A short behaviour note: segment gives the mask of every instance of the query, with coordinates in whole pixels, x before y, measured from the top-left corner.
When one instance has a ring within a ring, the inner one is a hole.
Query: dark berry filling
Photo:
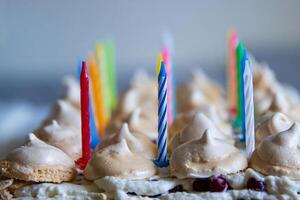
[[[197,178],[193,183],[193,190],[197,191],[202,192],[210,191],[211,182],[210,178]]]
[[[228,182],[227,181],[224,176],[220,175],[218,176],[213,176],[211,179],[211,191],[214,192],[222,192],[227,191],[227,190],[229,186]]]
[[[247,189],[249,189],[257,191],[265,191],[266,187],[266,185],[264,181],[257,180],[254,178],[249,178],[247,182]]]
[[[184,190],[183,191],[183,186],[182,185],[178,185],[168,191],[170,193],[183,192]]]

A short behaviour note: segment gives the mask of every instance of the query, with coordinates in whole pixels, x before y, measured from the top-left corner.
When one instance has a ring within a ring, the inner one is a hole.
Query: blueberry
[[[183,186],[182,185],[178,185],[168,191],[170,193],[183,192],[184,190],[183,191]]]
[[[210,178],[197,178],[193,183],[193,190],[201,192],[205,192],[210,190],[211,186],[211,183]]]
[[[228,187],[229,189],[229,184],[225,178],[224,176],[220,175],[218,176],[213,176],[211,179],[211,191],[214,192],[222,192],[227,191]]]
[[[257,179],[254,178],[249,178],[247,182],[247,189],[249,189],[257,191],[265,191],[266,187],[265,189],[266,185],[264,181],[255,180]]]
[[[127,192],[128,195],[132,195],[136,196],[138,195],[134,192]]]
[[[161,196],[161,194],[156,194],[158,195],[147,196],[150,198],[157,198]]]

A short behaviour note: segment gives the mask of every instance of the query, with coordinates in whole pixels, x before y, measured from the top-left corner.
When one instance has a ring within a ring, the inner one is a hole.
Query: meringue
[[[121,125],[126,121],[129,125],[129,129],[134,132],[144,134],[152,140],[156,140],[157,136],[157,83],[144,74],[139,74],[141,75],[135,77],[128,90],[122,95],[115,111],[112,116],[112,117],[105,130],[105,134],[113,134],[120,129]]]
[[[216,124],[219,129],[225,133],[232,133],[232,129],[231,125],[227,122],[227,117],[218,112],[217,107],[213,105],[209,105],[204,107],[200,108],[196,111],[192,111],[178,114],[174,119],[169,129],[170,138],[171,138],[178,133],[193,119],[195,114],[198,113],[202,113],[208,117],[215,124]]]
[[[294,123],[288,130],[275,134],[270,135],[264,138],[258,146],[254,152],[251,158],[250,162],[250,166],[259,172],[266,175],[281,176],[286,176],[292,179],[300,179],[300,168],[299,170],[300,163],[300,159],[299,140],[300,126],[298,123]]]
[[[133,179],[144,179],[153,176],[156,172],[155,166],[153,165],[152,161],[143,157],[139,154],[132,152],[129,148],[125,139],[121,139],[120,142],[103,148],[93,153],[92,159],[88,163],[87,167],[84,171],[84,176],[89,180],[95,180],[107,176],[115,176],[120,178]]]
[[[153,159],[156,155],[156,145],[150,141],[147,137],[141,134],[135,133],[131,133],[128,127],[128,123],[124,123],[119,131],[115,134],[107,137],[101,142],[99,146],[97,146],[97,150],[100,150],[104,148],[113,144],[119,143],[122,139],[125,139],[130,150],[135,154],[140,154],[146,158],[151,159]]]
[[[204,72],[200,71],[193,75],[193,77],[191,81],[184,84],[178,88],[177,94],[177,100],[178,112],[187,112],[208,104],[213,104],[219,107],[220,106],[221,108],[225,108],[225,100],[223,92],[220,86],[216,83],[207,77],[207,76]],[[185,94],[186,95],[181,95],[181,94]]]
[[[150,107],[155,109],[154,110],[155,112],[156,111],[157,105],[156,100],[157,102],[157,85],[156,81],[151,79],[145,74],[139,74],[139,76],[136,76],[131,84],[129,88],[121,97],[114,115],[124,119],[130,115],[136,107],[144,108],[145,107],[146,109]],[[150,110],[144,110],[151,113],[152,109],[148,109]]]
[[[32,132],[29,136],[29,140],[26,145],[15,149],[9,153],[4,161],[0,161],[0,169],[2,174],[6,176],[27,181],[46,182],[56,182],[69,181],[73,179],[76,174],[75,170],[75,166],[73,160],[66,154],[61,150],[53,146],[49,145],[42,141],[38,139]]]
[[[222,174],[226,174],[235,173],[244,169],[247,167],[247,160],[245,156],[235,147],[231,144],[219,139],[213,137],[213,132],[216,131],[212,129],[208,129],[203,133],[201,138],[188,142],[176,148],[172,154],[170,160],[170,174],[177,177],[181,179],[192,177],[208,177],[213,175]]]
[[[56,104],[54,106],[51,113],[42,123],[36,131],[33,132],[38,132],[42,131],[44,130],[40,130],[44,128],[44,126],[51,124],[53,120],[55,120],[62,126],[72,126],[78,128],[80,131],[81,129],[81,117],[80,110],[79,110],[73,106],[70,102],[63,100],[58,100]]]
[[[150,140],[155,141],[157,138],[157,114],[153,112],[153,108],[149,105],[148,109],[145,104],[145,107],[142,108],[138,107],[133,110],[128,116],[128,117],[124,119],[120,118],[115,118],[111,120],[106,130],[106,134],[113,134],[120,130],[121,127],[123,123],[127,123],[129,127],[129,130],[135,133],[140,134],[147,136]]]
[[[287,116],[282,113],[278,112],[274,113],[270,113],[263,116],[261,118],[256,126],[256,135],[255,133],[256,144],[259,144],[263,138],[264,138],[269,135],[278,133],[284,131],[288,129],[292,126],[293,123],[292,122]]]
[[[75,77],[71,76],[67,76],[63,78],[63,84],[65,87],[64,100],[65,100],[71,103],[75,107],[79,109],[80,109],[80,87],[79,83]]]
[[[62,150],[67,154],[74,160],[80,159],[81,155],[81,131],[77,128],[70,126],[62,126],[55,120],[53,120],[52,123],[44,127],[38,132],[36,133],[37,137],[49,144],[54,146]]]
[[[190,141],[201,138],[203,134],[207,129],[211,129],[214,137],[228,142],[233,144],[234,143],[234,139],[230,136],[223,133],[215,126],[211,120],[206,117],[203,113],[197,112],[193,117],[193,118],[185,127],[185,128],[173,137],[170,142],[170,147],[172,151],[178,147],[179,146]]]

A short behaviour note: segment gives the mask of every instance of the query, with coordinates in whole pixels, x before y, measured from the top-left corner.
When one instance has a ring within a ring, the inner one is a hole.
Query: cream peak
[[[128,124],[126,123],[124,123],[121,128],[119,134],[115,135],[117,136],[119,141],[123,140],[121,139],[125,139],[127,140],[134,144],[135,148],[139,149],[143,149],[143,147],[140,141],[129,131]]]
[[[199,140],[199,143],[202,144],[209,144],[214,145],[214,139],[212,135],[212,131],[210,129],[206,129],[202,136]]]
[[[292,148],[297,148],[298,144],[298,138],[300,131],[300,126],[298,123],[294,123],[289,129],[278,134],[273,136],[275,137],[271,138],[271,140],[275,143],[285,147]]]
[[[269,128],[272,133],[278,132],[278,130],[283,129],[281,128],[285,127],[289,126],[290,127],[292,123],[287,116],[279,112],[276,112],[271,118],[270,125],[269,123]]]

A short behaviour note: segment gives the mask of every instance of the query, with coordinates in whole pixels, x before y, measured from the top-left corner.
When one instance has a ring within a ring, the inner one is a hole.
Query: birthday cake
[[[249,135],[247,124],[241,128],[233,122],[232,113],[228,113],[228,105],[224,89],[202,71],[193,74],[193,78],[177,88],[177,113],[171,121],[167,118],[167,104],[170,105],[167,98],[166,74],[163,63],[167,64],[168,57],[164,57],[158,77],[158,82],[144,74],[136,74],[126,91],[122,94],[109,116],[101,116],[107,112],[104,102],[97,104],[101,98],[90,98],[89,91],[95,90],[95,83],[100,84],[93,73],[90,77],[92,84],[92,90],[89,87],[86,66],[82,66],[80,82],[76,78],[68,77],[63,82],[66,87],[64,96],[55,103],[50,114],[28,137],[22,146],[8,152],[6,157],[0,161],[0,199],[112,199],[120,200],[131,199],[135,200],[150,199],[162,200],[175,199],[182,200],[209,199],[300,199],[300,152],[299,148],[300,134],[300,125],[298,121],[300,102],[298,94],[294,89],[279,82],[270,68],[257,62],[251,57],[251,67],[253,71],[253,86],[254,90],[253,121],[255,115],[255,133]],[[248,121],[247,104],[244,113],[244,123]],[[92,114],[91,105],[98,106]],[[91,115],[95,115],[94,129]],[[247,96],[244,96],[244,104],[248,103]],[[106,121],[106,127],[98,125]],[[92,72],[95,62],[88,71]],[[249,140],[255,141],[251,147]],[[245,78],[244,87],[246,88],[247,82]],[[96,140],[96,145],[90,145]]]

